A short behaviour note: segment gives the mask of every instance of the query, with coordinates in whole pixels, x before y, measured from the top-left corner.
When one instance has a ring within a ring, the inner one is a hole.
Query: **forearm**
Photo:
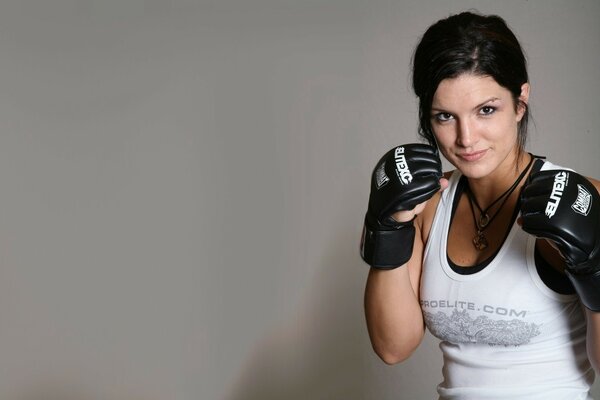
[[[424,323],[418,299],[410,279],[408,266],[404,266],[393,270],[384,270],[370,269],[365,292],[365,311],[368,330],[374,350],[383,361],[389,364],[395,364],[408,358],[421,342],[424,335]]]
[[[361,243],[361,256],[366,263],[371,266],[365,292],[365,310],[367,326],[374,350],[386,363],[393,364],[406,359],[423,339],[424,325],[418,298],[419,277],[421,269],[422,243],[419,214],[426,208],[426,204],[442,187],[442,183],[447,181],[442,178],[441,163],[437,149],[426,144],[408,144],[391,149],[379,160],[371,176],[371,189]]]

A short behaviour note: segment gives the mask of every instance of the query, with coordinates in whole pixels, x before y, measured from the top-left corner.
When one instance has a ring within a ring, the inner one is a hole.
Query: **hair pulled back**
[[[520,150],[524,149],[526,141],[529,112],[527,105],[520,100],[521,86],[528,81],[526,59],[518,40],[502,18],[495,15],[486,16],[468,12],[463,12],[438,21],[426,31],[416,49],[413,58],[413,89],[419,100],[419,134],[435,147],[436,145],[431,124],[431,107],[434,95],[441,81],[448,78],[454,78],[466,73],[482,76],[490,76],[500,85],[511,92],[516,107],[524,107],[525,112],[518,126],[518,142]]]

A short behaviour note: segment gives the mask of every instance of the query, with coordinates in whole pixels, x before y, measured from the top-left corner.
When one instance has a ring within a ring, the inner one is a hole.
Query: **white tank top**
[[[467,275],[457,273],[450,267],[447,257],[447,240],[454,196],[461,174],[456,170],[451,178],[449,187],[442,193],[432,225],[425,251],[421,287],[421,306],[426,324],[431,333],[441,340],[440,347],[443,354],[443,382],[437,386],[440,399],[483,400],[494,399],[563,400],[590,399],[589,390],[595,377],[587,357],[585,340],[586,334],[585,315],[576,295],[559,294],[546,286],[538,275],[534,261],[535,238],[523,231],[515,222],[504,243],[492,261],[479,272]],[[559,167],[546,162],[542,169],[555,169]]]

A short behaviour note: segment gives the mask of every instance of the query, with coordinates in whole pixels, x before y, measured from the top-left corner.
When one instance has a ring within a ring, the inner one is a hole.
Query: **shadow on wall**
[[[365,350],[370,350],[363,314],[362,299],[366,269],[358,257],[357,239],[346,234],[337,236],[327,248],[327,252],[318,266],[315,280],[310,287],[307,300],[299,311],[291,314],[291,318],[261,340],[256,346],[252,355],[243,365],[243,370],[228,400],[258,400],[283,399],[292,400],[309,399],[356,398],[357,391],[362,392],[363,379],[356,379],[363,375]]]

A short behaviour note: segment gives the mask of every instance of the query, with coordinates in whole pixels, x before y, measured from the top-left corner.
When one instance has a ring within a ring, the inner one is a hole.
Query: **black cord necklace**
[[[477,250],[481,251],[487,248],[489,244],[488,241],[483,232],[487,228],[500,212],[510,196],[515,190],[528,171],[534,159],[533,155],[526,167],[517,178],[513,184],[487,207],[483,209],[479,206],[468,184],[466,190],[469,200],[470,207],[472,212],[475,227],[477,232],[473,239],[473,244]],[[496,204],[501,201],[502,201],[496,212],[490,217],[488,211]],[[475,214],[474,204],[480,214],[478,219]]]

